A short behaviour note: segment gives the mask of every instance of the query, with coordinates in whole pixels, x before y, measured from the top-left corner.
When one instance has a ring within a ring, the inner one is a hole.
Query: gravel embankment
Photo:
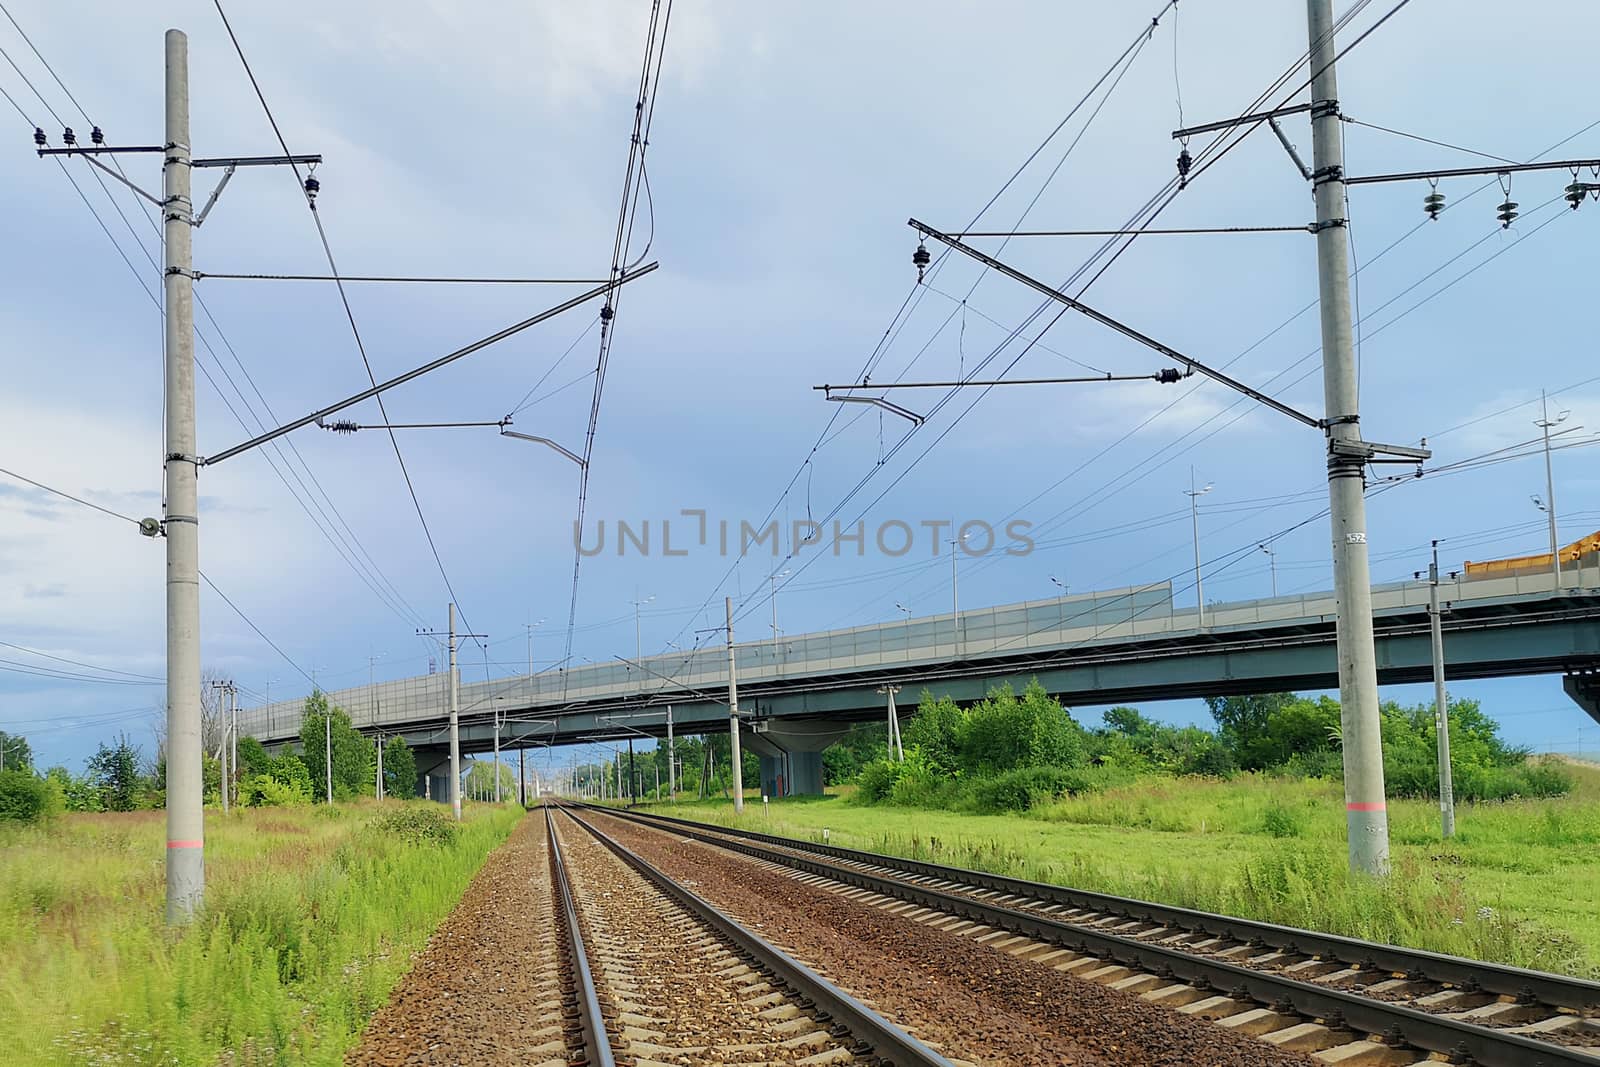
[[[520,823],[505,844],[491,853],[456,908],[435,933],[413,967],[369,1025],[360,1044],[345,1057],[350,1067],[395,1067],[399,1065],[520,1065],[524,1067],[566,1067],[567,1055],[561,1000],[566,985],[556,931],[544,819],[531,814]]]

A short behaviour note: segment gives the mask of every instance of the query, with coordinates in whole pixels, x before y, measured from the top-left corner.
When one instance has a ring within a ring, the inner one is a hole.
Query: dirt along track
[[[833,893],[819,893],[743,858],[604,815],[588,815],[599,828],[763,936],[830,975],[840,986],[951,1057],[976,1063],[1015,1065],[1114,1065],[1118,1067],[1226,1067],[1234,1065],[1310,1065],[1314,1060],[1154,1005],[1125,993],[1016,957],[972,938],[922,925]]]
[[[563,1067],[568,1062],[562,999],[569,987],[557,932],[544,819],[532,815],[522,820],[505,844],[491,853],[456,908],[439,927],[413,967],[369,1025],[359,1045],[345,1059],[353,1067],[388,1067],[405,1064],[518,1064],[527,1067]]]

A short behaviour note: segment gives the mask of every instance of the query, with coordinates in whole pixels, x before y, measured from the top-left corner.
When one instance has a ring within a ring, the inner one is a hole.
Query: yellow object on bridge
[[[1552,561],[1549,552],[1537,555],[1479,562],[1465,561],[1464,567],[1466,578],[1478,578],[1550,571]],[[1559,549],[1559,557],[1563,568],[1571,564],[1579,564],[1600,553],[1600,531]]]

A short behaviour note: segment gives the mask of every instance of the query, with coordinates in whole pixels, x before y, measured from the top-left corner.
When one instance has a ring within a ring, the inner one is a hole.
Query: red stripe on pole
[[[203,847],[203,841],[199,840],[169,840],[167,843],[167,849],[181,848],[199,848]]]
[[[1347,803],[1347,811],[1382,811],[1386,810],[1386,802],[1382,801],[1376,802],[1351,802]]]

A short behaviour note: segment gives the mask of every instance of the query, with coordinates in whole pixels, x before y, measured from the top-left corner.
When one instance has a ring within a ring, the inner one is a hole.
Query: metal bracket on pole
[[[159,207],[164,206],[163,201],[149,193],[117,171],[107,167],[92,156],[85,155],[85,161],[98,168],[114,179],[120,182],[153,204]]]
[[[878,407],[912,422],[914,426],[920,427],[925,421],[925,417],[899,405],[880,397],[848,396],[835,396],[827,391],[833,387],[824,386],[825,399],[836,402],[865,404]]]
[[[645,276],[658,268],[660,263],[654,261],[621,276],[615,280],[594,288],[425,364],[307,415],[206,458],[205,464],[214,464],[267,442],[423,375],[614,290],[618,286]]]
[[[225,167],[231,169],[241,166],[260,166],[309,164],[319,164],[324,160],[320,154],[264,156],[248,157],[223,157],[190,160],[190,166],[196,168]]]
[[[197,228],[202,225],[214,205],[236,170],[236,166],[230,165],[213,191],[202,209],[194,219],[193,226]]]
[[[1173,139],[1184,139],[1199,134],[1245,125],[1255,124],[1278,117],[1306,112],[1312,110],[1312,104],[1306,103],[1277,108],[1263,112],[1250,113],[1234,118],[1176,130],[1171,135]]]
[[[1267,121],[1280,142],[1304,178],[1309,181],[1312,177],[1312,173],[1299,154],[1297,148],[1288,140],[1287,136],[1274,116],[1269,115]]]
[[[1055,300],[1175,361],[1306,425],[1315,428],[1324,428],[1323,422],[1190,357],[1046,284],[948,235],[933,229],[913,218],[907,222],[914,229]]]
[[[588,466],[584,459],[553,440],[542,436],[527,434],[507,429],[503,424],[500,431],[501,436],[524,440],[545,445],[575,463],[581,468]]]
[[[1350,460],[1358,460],[1362,463],[1394,463],[1413,464],[1420,463],[1432,457],[1432,450],[1425,448],[1396,445],[1360,440],[1347,440],[1334,438],[1329,441],[1329,457]]]
[[[1574,171],[1600,167],[1600,159],[1582,159],[1551,161],[1522,164],[1504,164],[1487,166],[1350,177],[1344,179],[1347,186],[1468,176],[1495,175],[1547,170],[1565,170]]]

